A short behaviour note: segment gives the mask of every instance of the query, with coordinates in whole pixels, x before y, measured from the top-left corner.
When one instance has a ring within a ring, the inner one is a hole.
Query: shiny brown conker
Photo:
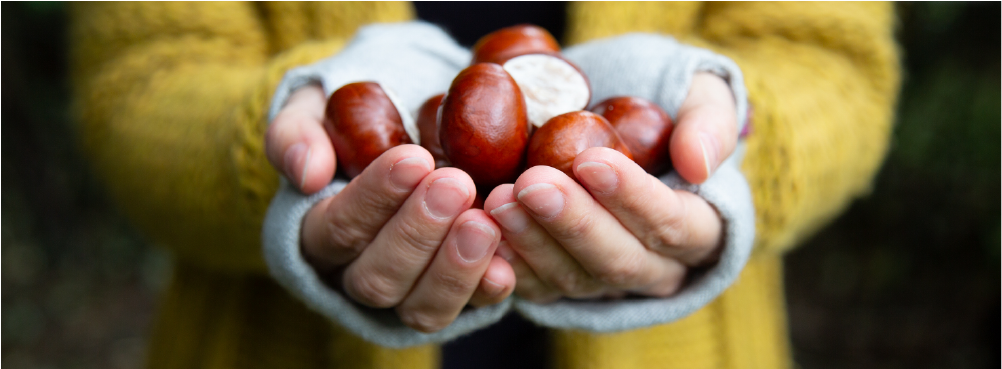
[[[401,115],[384,90],[376,82],[358,82],[345,85],[334,92],[329,99],[325,109],[324,127],[330,137],[340,169],[350,178],[357,176],[374,160],[383,153],[393,147],[412,142],[403,125]]]
[[[656,104],[643,98],[626,96],[621,96],[608,99],[596,105],[591,110],[607,119],[633,154],[634,161],[649,173],[655,175],[660,175],[671,168],[669,146],[670,138],[674,125],[668,114]]]
[[[473,64],[484,62],[496,63],[500,64],[504,61],[516,56],[534,53],[559,52],[560,46],[550,33],[544,29],[534,25],[523,24],[500,29],[480,38],[473,47]]]
[[[461,71],[454,80],[442,104],[439,131],[442,148],[452,165],[468,173],[478,186],[492,188],[498,184],[512,182],[524,166],[525,148],[528,142],[528,128],[525,101],[515,81],[500,65],[491,63],[477,63]]]
[[[562,171],[572,178],[576,178],[573,173],[572,164],[577,155],[589,148],[596,147],[608,147],[621,152],[632,160],[632,154],[611,125],[605,118],[588,111],[577,111],[560,115],[551,119],[534,133],[529,144],[527,156],[528,166],[544,165],[552,167]]]
[[[440,139],[439,130],[438,114],[445,94],[438,94],[428,99],[419,109],[416,122],[420,136],[420,145],[431,153],[436,163],[436,168],[451,166],[442,148]]]

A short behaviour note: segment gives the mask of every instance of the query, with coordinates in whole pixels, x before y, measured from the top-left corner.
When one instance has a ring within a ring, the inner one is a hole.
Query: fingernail
[[[618,176],[614,170],[607,164],[595,162],[585,162],[577,167],[577,178],[583,181],[590,190],[602,193],[609,193],[615,190],[618,185]]]
[[[446,177],[435,180],[430,186],[425,196],[425,206],[431,215],[438,218],[449,218],[457,215],[463,210],[463,206],[469,197],[469,192],[464,184],[453,178]]]
[[[399,161],[392,165],[389,172],[389,176],[390,182],[394,188],[403,191],[410,191],[430,172],[430,165],[425,159],[417,157],[411,157]]]
[[[521,203],[525,205],[530,211],[543,218],[550,218],[559,214],[562,210],[564,206],[564,196],[554,185],[546,183],[539,183],[527,187],[520,191],[517,196]]]
[[[521,233],[528,225],[528,215],[521,208],[517,202],[512,202],[498,207],[491,211],[490,213],[495,220],[506,230],[512,233]]]
[[[482,288],[487,297],[491,297],[496,296],[502,292],[506,288],[502,285],[492,281],[485,277],[481,279],[483,280]]]
[[[458,234],[456,238],[458,255],[466,262],[475,262],[481,260],[487,253],[496,235],[493,229],[485,225],[475,221],[469,221],[460,226]]]
[[[296,143],[287,149],[284,156],[284,169],[288,178],[296,182],[296,186],[301,188],[306,178],[308,167],[308,163],[312,152],[306,143]]]
[[[713,171],[718,164],[719,144],[713,136],[704,132],[699,132],[699,139],[707,175],[707,178],[711,176]]]

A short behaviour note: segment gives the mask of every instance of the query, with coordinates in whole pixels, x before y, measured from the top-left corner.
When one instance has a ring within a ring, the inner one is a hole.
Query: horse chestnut
[[[420,133],[420,145],[431,153],[436,163],[436,168],[451,166],[441,146],[439,131],[439,115],[441,104],[445,94],[439,94],[428,99],[420,108],[417,115],[417,126]]]
[[[634,157],[634,161],[649,173],[655,175],[659,175],[671,168],[669,148],[670,135],[673,129],[673,122],[665,111],[652,102],[642,98],[636,97],[621,96],[608,99],[593,107],[591,111],[606,118],[615,129],[624,142],[630,149]]]
[[[330,137],[340,167],[349,178],[357,176],[374,160],[384,152],[395,146],[413,142],[404,127],[400,113],[385,91],[376,82],[359,82],[346,85],[335,91],[329,99],[325,109],[324,127]]]
[[[513,181],[523,167],[528,135],[525,101],[516,82],[500,65],[491,63],[477,63],[461,71],[454,80],[442,104],[439,131],[442,149],[452,164],[467,173],[480,186],[491,188],[499,184]]]
[[[557,42],[549,32],[538,26],[524,24],[503,28],[493,32],[479,39],[473,48],[473,64],[487,62],[500,64],[504,61],[516,56],[534,53],[559,52],[560,48]]]
[[[530,141],[527,154],[528,166],[545,165],[550,166],[562,171],[572,178],[576,179],[573,173],[572,164],[577,155],[589,148],[596,147],[608,147],[621,152],[632,160],[633,155],[607,120],[599,115],[586,111],[577,111],[560,115],[553,118],[535,132]]]

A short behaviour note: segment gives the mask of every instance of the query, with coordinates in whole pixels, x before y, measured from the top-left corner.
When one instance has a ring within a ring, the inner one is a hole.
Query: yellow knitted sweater
[[[263,215],[279,179],[263,154],[266,107],[284,70],[335,54],[361,24],[413,19],[414,9],[405,3],[105,3],[74,5],[71,28],[75,94],[84,149],[122,211],[155,242],[174,251],[176,261],[172,281],[164,296],[149,348],[150,368],[321,368],[416,368],[437,366],[439,349],[433,346],[394,350],[376,347],[351,336],[301,305],[268,277],[261,254],[259,237]],[[886,152],[899,80],[898,57],[893,38],[893,6],[875,3],[582,3],[570,5],[566,44],[633,31],[659,32],[731,57],[743,70],[755,116],[743,170],[752,188],[757,212],[757,248],[737,283],[703,310],[672,324],[616,334],[554,332],[556,365],[565,368],[778,368],[790,366],[781,281],[781,254],[833,218],[855,197],[865,193]]]

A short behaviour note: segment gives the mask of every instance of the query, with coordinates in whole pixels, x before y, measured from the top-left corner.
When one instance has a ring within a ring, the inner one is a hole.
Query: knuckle
[[[530,255],[539,251],[540,250],[550,246],[548,242],[541,241],[534,239],[531,241],[516,238],[502,241],[508,244],[511,249],[515,251],[513,257],[519,257],[520,254]]]
[[[284,134],[295,133],[297,129],[304,125],[305,122],[309,122],[309,117],[301,112],[300,110],[286,106],[276,115],[266,131],[266,139],[280,139]]]
[[[379,188],[370,188],[365,191],[363,195],[358,197],[360,207],[364,209],[389,210],[396,210],[400,204],[400,200],[385,192]]]
[[[686,229],[680,224],[681,220],[669,220],[667,224],[662,225],[651,232],[652,239],[647,242],[650,245],[654,247],[676,247],[685,244],[688,237]]]
[[[411,217],[405,217],[403,221],[399,222],[399,226],[397,232],[402,241],[416,250],[423,255],[432,254],[440,247],[441,241],[434,239],[428,237],[428,233],[418,226],[414,224],[415,220]]]
[[[629,286],[637,284],[636,282],[640,279],[644,262],[643,258],[637,253],[627,253],[605,264],[603,268],[599,269],[596,273],[595,277],[600,281],[607,285],[619,287]]]
[[[581,237],[581,235],[585,235],[592,234],[595,229],[594,218],[588,214],[582,215],[584,216],[573,217],[557,238],[560,239],[575,239]]]
[[[339,251],[353,254],[357,254],[371,242],[377,231],[377,227],[381,224],[373,212],[363,212],[351,211],[352,206],[338,206],[331,204],[324,215],[324,222],[326,226],[326,232],[332,245]]]
[[[659,226],[649,233],[649,239],[645,240],[647,245],[653,247],[673,247],[685,244],[689,236],[686,222],[688,211],[684,201],[678,201],[677,210],[672,212],[661,219]]]
[[[422,311],[411,309],[398,309],[398,315],[402,322],[409,327],[422,332],[429,333],[438,331],[446,327],[446,326],[452,322]]]
[[[367,233],[359,227],[348,226],[341,221],[329,221],[327,224],[327,230],[335,253],[352,257],[360,253],[363,248],[371,242]]]
[[[648,174],[645,171],[642,178],[637,178],[634,182],[629,191],[620,191],[621,196],[617,197],[617,202],[620,208],[627,211],[635,213],[645,213],[651,204],[651,199],[655,197],[657,193],[657,186],[665,186],[662,182],[652,175]],[[643,170],[639,166],[637,170]]]
[[[678,292],[682,287],[684,279],[684,274],[678,276],[674,276],[663,281],[650,290],[647,294],[653,297],[668,297]]]
[[[579,295],[587,293],[590,288],[588,286],[591,278],[579,272],[571,272],[569,273],[558,273],[550,277],[550,284],[562,294],[569,297],[576,297]]]
[[[383,279],[372,275],[364,275],[360,276],[354,273],[348,272],[344,278],[344,288],[349,295],[358,302],[364,305],[377,308],[386,308],[394,306],[398,304],[400,300],[398,294],[392,286]]]
[[[433,273],[432,276],[436,285],[439,286],[444,293],[450,296],[464,296],[469,294],[469,292],[475,290],[479,281],[472,281],[447,273]]]

